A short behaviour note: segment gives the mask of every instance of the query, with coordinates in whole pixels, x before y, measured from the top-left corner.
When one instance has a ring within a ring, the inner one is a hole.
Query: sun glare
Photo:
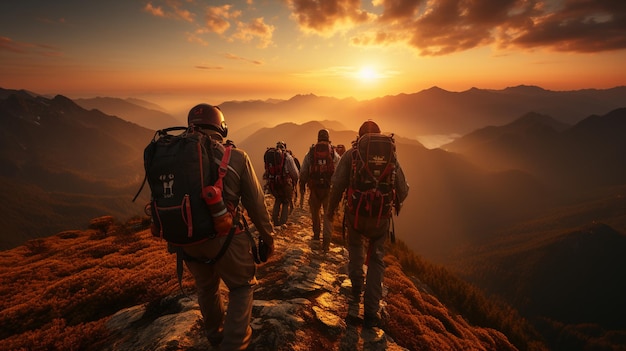
[[[357,77],[362,81],[369,82],[376,80],[379,76],[375,69],[369,66],[365,66],[360,69],[357,73]]]

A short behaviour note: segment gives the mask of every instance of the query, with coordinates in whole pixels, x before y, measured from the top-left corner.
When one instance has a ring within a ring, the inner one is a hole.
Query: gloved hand
[[[273,253],[275,249],[273,236],[269,235],[267,236],[261,236],[258,249],[259,251],[259,257],[261,261],[262,262],[266,262],[268,259]]]

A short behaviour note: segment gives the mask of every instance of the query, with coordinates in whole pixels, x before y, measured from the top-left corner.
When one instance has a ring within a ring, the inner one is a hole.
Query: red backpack
[[[377,225],[379,225],[381,219],[391,218],[394,204],[395,194],[396,155],[393,135],[373,134],[362,135],[355,143],[355,150],[352,154],[352,167],[351,178],[347,193],[347,202],[348,210],[356,217],[353,226],[357,228],[359,217],[373,217],[378,218]]]
[[[265,174],[267,178],[267,184],[271,193],[275,196],[281,196],[284,188],[288,183],[287,176],[285,173],[284,168],[286,153],[279,149],[274,147],[269,147],[264,154]]]
[[[309,152],[311,159],[309,171],[309,186],[312,188],[330,188],[331,178],[335,168],[334,161],[334,147],[328,143],[319,142],[312,146]]]

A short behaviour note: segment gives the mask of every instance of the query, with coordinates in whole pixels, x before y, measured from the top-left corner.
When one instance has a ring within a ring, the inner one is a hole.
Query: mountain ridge
[[[169,114],[161,107],[156,104],[137,99],[127,99],[123,100],[118,98],[108,97],[97,97],[88,99],[84,98],[72,100],[78,105],[88,110],[97,109],[109,115],[115,116],[119,116],[124,119],[149,129],[156,130],[162,129],[171,126],[180,124],[179,120]]]
[[[461,92],[451,92],[435,86],[418,92],[384,96],[361,101],[328,97],[319,97],[312,94],[295,96],[287,100],[269,102],[257,100],[252,102],[226,101],[219,105],[226,116],[234,116],[243,126],[262,118],[269,126],[293,120],[295,115],[302,120],[338,119],[350,129],[356,130],[365,119],[384,120],[388,130],[394,130],[405,137],[414,139],[420,136],[465,134],[488,125],[499,125],[508,123],[520,116],[532,111],[551,116],[555,119],[567,124],[574,124],[593,114],[605,114],[612,110],[623,107],[626,100],[626,86],[620,86],[608,89],[587,89],[571,91],[552,91],[530,86],[518,86],[499,90],[474,88]]]

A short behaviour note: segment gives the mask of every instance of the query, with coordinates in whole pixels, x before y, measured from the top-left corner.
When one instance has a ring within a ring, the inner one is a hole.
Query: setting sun
[[[370,82],[375,80],[379,78],[380,76],[374,68],[370,66],[363,66],[357,73],[357,77],[362,81],[366,82]]]

